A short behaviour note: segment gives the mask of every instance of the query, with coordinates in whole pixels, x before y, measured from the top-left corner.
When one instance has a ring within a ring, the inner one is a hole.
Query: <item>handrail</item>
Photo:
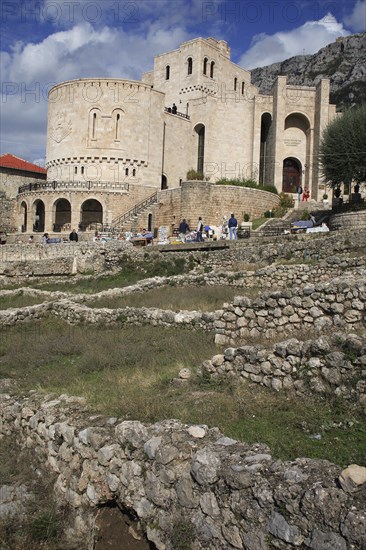
[[[157,202],[157,191],[139,203],[135,204],[132,208],[120,215],[113,219],[111,225],[114,227],[121,224],[128,219],[131,215],[136,215],[142,211],[146,207]]]
[[[19,194],[27,192],[47,190],[63,190],[67,189],[76,190],[82,189],[89,190],[98,190],[121,191],[129,191],[129,183],[125,182],[112,182],[90,181],[48,181],[46,182],[34,182],[22,185],[18,189]]]
[[[190,116],[189,115],[176,111],[174,113],[171,107],[166,107],[165,106],[164,111],[176,116],[183,118],[187,120],[190,120]]]

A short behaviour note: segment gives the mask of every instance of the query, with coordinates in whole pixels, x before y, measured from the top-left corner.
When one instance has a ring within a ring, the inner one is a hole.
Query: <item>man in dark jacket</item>
[[[228,223],[229,230],[230,240],[236,240],[237,238],[237,229],[238,223],[233,213],[232,213]]]
[[[190,229],[186,221],[186,219],[183,219],[179,226],[179,237],[184,244],[186,235],[190,230]]]
[[[74,242],[78,242],[78,235],[75,229],[73,229],[69,236],[69,240]]]

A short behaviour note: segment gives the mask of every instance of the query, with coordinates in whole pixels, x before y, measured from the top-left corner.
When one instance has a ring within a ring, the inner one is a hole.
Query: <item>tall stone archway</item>
[[[198,141],[197,148],[198,146],[197,155],[197,172],[204,174],[204,160],[205,138],[205,126],[202,124],[197,124],[194,129],[198,136]]]
[[[302,182],[302,172],[301,163],[296,159],[292,157],[289,157],[283,160],[283,172],[282,187],[282,191],[286,193],[296,193],[297,188]]]
[[[45,206],[44,202],[40,199],[39,199],[35,201],[34,202],[32,206],[32,215],[33,231],[38,232],[43,232],[45,229]]]
[[[168,185],[167,176],[164,174],[162,174],[161,179],[161,190],[163,190],[168,189]]]
[[[56,200],[53,206],[53,230],[56,232],[60,231],[63,229],[71,229],[71,204],[67,199],[61,198]]]
[[[260,151],[259,178],[259,183],[262,185],[270,182],[270,160],[271,156],[270,149],[270,133],[272,122],[272,117],[270,113],[263,113],[261,117]]]
[[[103,209],[102,205],[98,200],[94,199],[88,199],[82,203],[81,207],[79,228],[81,231],[92,230],[100,230],[103,225]]]
[[[27,231],[28,211],[28,207],[26,202],[22,201],[20,205],[18,222],[21,229],[21,232],[25,232]]]
[[[284,167],[286,163],[289,170],[289,163],[287,163],[288,159],[292,159],[292,179],[295,178],[298,183],[301,182],[302,186],[311,189],[312,167],[311,149],[312,133],[310,121],[305,114],[298,112],[293,112],[286,117],[284,127],[284,140],[285,150],[288,156],[285,158]],[[300,174],[295,174],[296,169],[300,169]],[[296,189],[290,192],[296,192]]]

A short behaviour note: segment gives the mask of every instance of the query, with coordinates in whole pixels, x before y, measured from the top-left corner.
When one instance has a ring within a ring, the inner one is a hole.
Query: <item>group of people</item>
[[[43,234],[42,238],[42,242],[43,244],[56,243],[61,242],[61,238],[50,238],[48,233],[47,232]],[[78,242],[78,235],[75,229],[73,229],[69,236],[69,241],[72,242]],[[34,242],[33,237],[34,236],[30,236],[28,241],[29,243],[33,243]]]
[[[230,240],[237,240],[237,233],[238,223],[236,218],[234,214],[232,213],[228,221],[226,220],[226,216],[224,216],[224,220],[222,230],[223,235],[226,235],[226,229],[228,229],[229,235]],[[179,231],[179,237],[182,242],[186,242],[187,236],[191,231],[186,219],[183,219],[179,226],[178,233]],[[204,225],[201,215],[198,219],[196,230],[196,235],[195,242],[204,242],[203,232],[204,234]]]
[[[298,201],[299,203],[301,200],[307,202],[310,197],[310,192],[308,188],[303,189],[301,185],[299,185],[297,189]],[[301,198],[302,195],[302,200]]]

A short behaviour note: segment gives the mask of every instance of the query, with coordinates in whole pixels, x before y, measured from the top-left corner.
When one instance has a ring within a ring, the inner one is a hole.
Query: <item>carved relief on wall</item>
[[[67,137],[71,133],[72,129],[72,124],[71,120],[66,120],[65,114],[61,114],[60,112],[56,112],[56,121],[55,125],[50,127],[49,132],[49,137],[58,144]]]

